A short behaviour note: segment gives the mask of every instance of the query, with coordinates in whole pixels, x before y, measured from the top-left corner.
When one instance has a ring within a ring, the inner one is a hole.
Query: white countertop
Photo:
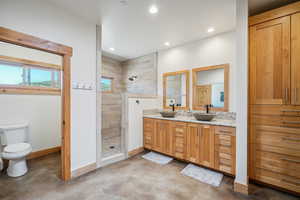
[[[154,115],[146,114],[142,117],[147,118],[160,119],[164,120],[177,121],[187,122],[203,124],[214,125],[223,126],[236,127],[236,121],[234,120],[228,120],[218,119],[210,121],[200,121],[196,120],[192,115],[191,117],[185,116],[177,116],[174,118],[165,118],[160,115]]]

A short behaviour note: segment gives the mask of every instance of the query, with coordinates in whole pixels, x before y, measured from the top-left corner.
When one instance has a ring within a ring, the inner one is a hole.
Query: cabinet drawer
[[[250,114],[251,116],[256,115],[276,116],[300,116],[300,106],[284,105],[252,105],[250,108]]]
[[[296,150],[288,148],[279,147],[267,145],[259,144],[251,144],[251,149],[254,149],[255,152],[255,150],[262,151],[271,152],[285,155],[290,156],[300,157],[300,150]]]
[[[154,129],[154,121],[156,120],[148,118],[144,118],[143,122],[144,120],[143,128],[144,126],[144,131],[153,131]]]
[[[293,128],[274,127],[270,126],[255,126],[254,130],[255,134],[252,138],[254,143],[273,146],[292,149],[300,151],[300,133],[299,129]]]
[[[215,134],[220,135],[228,135],[235,136],[235,128],[229,127],[215,126]]]
[[[298,193],[300,192],[300,179],[297,178],[284,175],[267,170],[256,168],[255,179],[262,182],[270,184],[276,186],[284,188],[289,190],[294,191]]]
[[[285,116],[263,115],[253,115],[251,120],[251,124],[254,125],[274,126],[284,127],[291,128],[300,128],[300,116]]]
[[[300,170],[299,172],[300,166],[300,157],[287,156],[285,155],[275,153],[259,151],[256,151],[256,168],[268,170],[273,172],[287,175],[293,177],[300,178]]]

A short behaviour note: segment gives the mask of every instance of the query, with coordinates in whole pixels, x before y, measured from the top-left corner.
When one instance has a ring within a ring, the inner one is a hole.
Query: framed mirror
[[[175,109],[184,110],[190,109],[189,108],[189,73],[188,69],[183,71],[172,72],[164,73],[163,76],[163,105],[164,109],[171,109],[170,105],[174,104],[175,105]]]
[[[196,68],[192,70],[193,76],[193,110],[205,110],[205,105],[211,105],[210,111],[221,111],[228,112],[228,99],[229,93],[228,88],[229,82],[228,84],[229,74],[229,67],[228,63],[223,65],[212,66],[206,67]]]

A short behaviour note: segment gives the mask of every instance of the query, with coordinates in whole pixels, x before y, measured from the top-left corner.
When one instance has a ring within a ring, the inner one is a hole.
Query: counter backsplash
[[[236,120],[236,113],[234,112],[216,112],[216,116],[215,119],[230,120]],[[180,110],[176,110],[177,114],[177,116],[191,116],[194,114],[192,113],[198,112],[205,113],[205,111],[190,111]],[[149,110],[144,110],[143,113],[145,115],[159,115],[159,112],[163,110],[160,109],[153,109]]]

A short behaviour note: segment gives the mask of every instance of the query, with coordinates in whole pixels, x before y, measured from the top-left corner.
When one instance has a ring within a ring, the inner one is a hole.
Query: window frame
[[[10,64],[15,65],[23,69],[23,71],[26,70],[30,71],[30,69],[40,69],[44,70],[53,71],[51,74],[52,84],[53,87],[54,70],[59,72],[59,79],[58,81],[60,85],[60,87],[58,88],[52,87],[34,86],[28,85],[30,84],[27,80],[25,81],[24,79],[28,79],[27,78],[23,78],[23,83],[23,85],[0,84],[0,94],[22,94],[43,95],[61,95],[62,89],[62,66],[41,62],[34,61],[25,59],[23,59],[0,55],[0,62],[6,63]]]
[[[113,93],[114,89],[114,78],[113,77],[105,76],[101,76],[101,81],[100,79],[101,87],[101,92],[104,93]],[[111,90],[107,91],[103,91],[102,88],[102,79],[107,79],[111,80]]]

